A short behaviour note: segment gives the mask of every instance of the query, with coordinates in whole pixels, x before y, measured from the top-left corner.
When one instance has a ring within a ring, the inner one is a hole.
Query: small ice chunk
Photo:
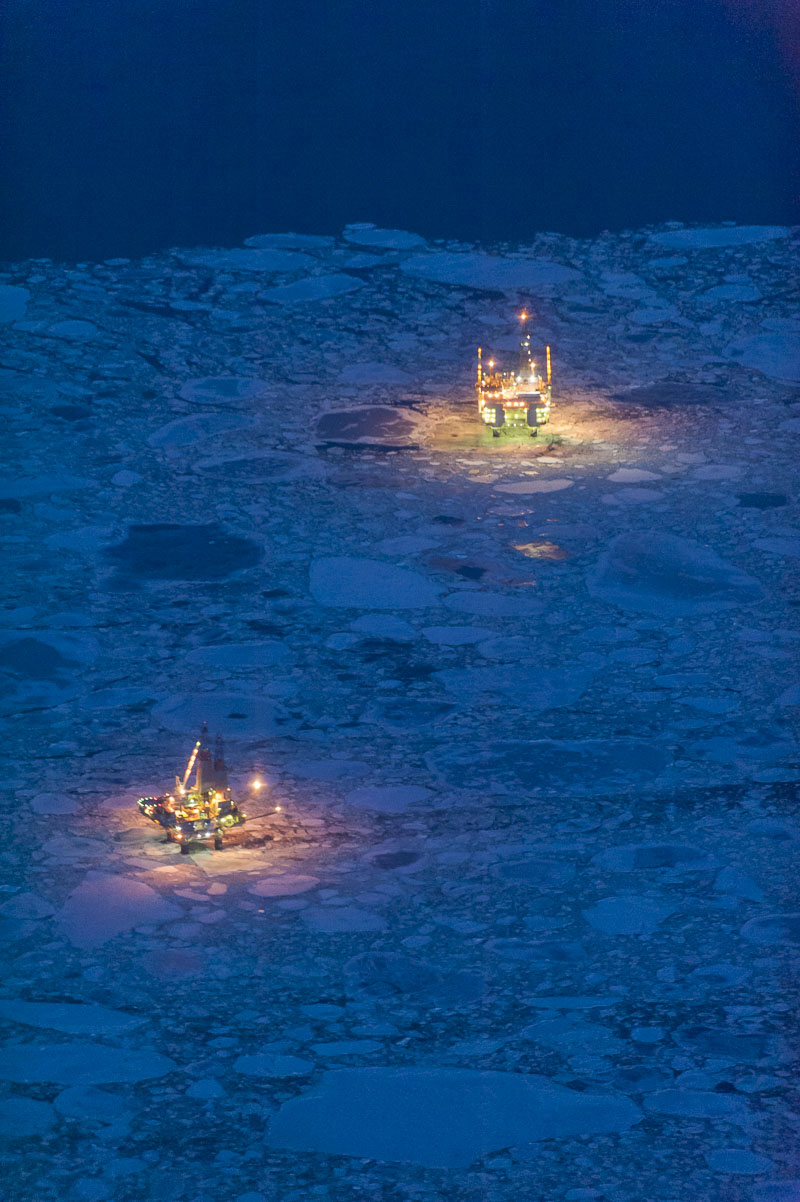
[[[58,917],[58,921],[70,941],[77,947],[95,948],[136,926],[148,923],[160,923],[179,918],[182,911],[171,903],[165,901],[156,890],[143,882],[120,876],[97,873],[83,881],[69,896]]]
[[[644,1109],[650,1113],[689,1118],[725,1119],[735,1122],[746,1117],[748,1110],[747,1102],[741,1097],[728,1093],[672,1088],[650,1094],[644,1098]]]
[[[414,628],[405,621],[392,615],[376,613],[364,615],[351,623],[349,628],[354,632],[401,642],[412,641],[417,638],[417,633]]]
[[[566,284],[582,278],[580,272],[570,267],[544,259],[528,259],[518,255],[501,256],[477,252],[446,252],[442,251],[412,256],[401,264],[401,271],[407,274],[440,283],[480,289],[499,290],[537,289],[542,286]]]
[[[292,896],[313,890],[319,885],[319,879],[310,875],[287,873],[262,878],[247,887],[247,892],[258,897],[271,897]]]
[[[319,906],[305,909],[301,915],[302,920],[311,931],[322,934],[331,934],[373,932],[385,929],[386,923],[378,914],[357,907],[341,906]]]
[[[650,241],[665,247],[687,249],[711,249],[767,241],[788,236],[790,229],[786,227],[774,226],[742,225],[742,226],[686,228],[661,232],[649,235]]]
[[[742,338],[730,344],[725,351],[725,355],[746,367],[757,370],[770,377],[782,380],[796,381],[800,380],[800,335],[789,332],[774,332]]]
[[[641,1119],[641,1111],[624,1096],[573,1091],[539,1076],[522,1073],[483,1072],[467,1069],[394,1066],[335,1070],[324,1074],[321,1085],[311,1092],[288,1101],[271,1120],[267,1140],[273,1146],[383,1161],[409,1162],[435,1168],[464,1168],[493,1151],[538,1140],[559,1139],[626,1131]]]
[[[234,1064],[234,1071],[244,1075],[276,1079],[283,1079],[300,1076],[307,1076],[314,1068],[314,1063],[295,1056],[281,1054],[266,1050],[252,1054],[238,1057]]]
[[[368,786],[357,788],[346,795],[346,802],[359,808],[386,813],[396,813],[403,812],[410,806],[426,801],[431,796],[431,791],[425,787],[409,785],[395,785],[393,786]]]
[[[678,906],[666,900],[640,896],[620,896],[602,899],[593,908],[583,911],[584,916],[592,927],[611,935],[626,934],[651,935],[665,919],[675,912]]]
[[[426,245],[426,240],[419,235],[406,231],[394,229],[382,229],[360,224],[345,227],[343,235],[345,241],[361,246],[394,250],[412,250]]]
[[[261,298],[268,302],[283,305],[291,305],[332,299],[363,287],[363,282],[355,277],[343,274],[329,274],[325,275],[310,277],[291,284],[270,288],[261,293]]]
[[[469,626],[435,626],[423,628],[422,633],[427,640],[435,645],[450,646],[458,646],[474,644],[491,637],[494,632],[488,628]]]
[[[573,481],[565,478],[556,478],[554,479],[542,479],[521,481],[504,484],[497,484],[491,485],[494,491],[517,495],[529,495],[561,491],[572,486]]]
[[[773,1171],[774,1165],[771,1160],[745,1149],[728,1148],[715,1151],[705,1156],[709,1167],[716,1172],[743,1175],[755,1175]]]
[[[183,400],[207,404],[218,404],[257,399],[269,391],[269,386],[260,379],[226,376],[222,377],[207,377],[186,381],[179,390],[179,395]]]
[[[41,1136],[49,1132],[56,1122],[57,1114],[51,1103],[26,1097],[12,1096],[0,1099],[0,1140],[13,1140]]]
[[[28,301],[30,297],[30,293],[28,289],[14,285],[0,284],[0,324],[22,320],[25,316]]]
[[[189,266],[209,268],[220,271],[253,271],[273,273],[286,273],[297,272],[307,269],[315,262],[312,258],[304,254],[270,248],[252,247],[252,243],[248,249],[236,248],[225,250],[210,249],[184,256],[184,260]]]
[[[133,1049],[113,1047],[95,1043],[70,1042],[50,1045],[36,1044],[16,1044],[5,1048],[0,1063],[0,1080],[24,1083],[54,1082],[69,1085],[87,1085],[107,1083],[132,1083],[165,1076],[178,1068],[171,1059],[148,1048]]]
[[[0,1001],[0,1018],[33,1027],[58,1030],[68,1034],[85,1035],[116,1035],[139,1026],[146,1021],[145,1017],[113,1010],[97,1005],[78,1003],[29,1002],[18,1000]]]
[[[608,477],[609,480],[616,483],[638,483],[649,481],[657,480],[661,478],[659,474],[648,470],[635,468],[620,468]]]
[[[425,608],[436,604],[442,590],[417,572],[376,561],[351,557],[332,557],[313,560],[310,572],[310,590],[317,603],[327,606],[369,609],[408,609]]]

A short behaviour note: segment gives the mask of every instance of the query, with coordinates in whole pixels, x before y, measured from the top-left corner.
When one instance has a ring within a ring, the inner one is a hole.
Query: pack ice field
[[[0,612],[4,773],[0,1110],[5,1202],[308,1202],[541,1202],[601,1199],[611,1202],[787,1202],[799,1198],[796,1068],[798,683],[797,452],[800,424],[796,232],[782,227],[674,224],[580,241],[545,233],[523,246],[429,242],[414,233],[352,224],[340,235],[255,234],[241,248],[179,248],[136,261],[5,264],[0,286],[5,601]]]

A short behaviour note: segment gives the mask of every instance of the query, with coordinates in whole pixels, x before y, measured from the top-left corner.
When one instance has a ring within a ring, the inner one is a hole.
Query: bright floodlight
[[[262,787],[262,782],[259,778],[252,781],[252,788],[257,790]]]

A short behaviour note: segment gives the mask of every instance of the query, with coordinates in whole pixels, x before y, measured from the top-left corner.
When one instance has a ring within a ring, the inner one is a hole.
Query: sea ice
[[[432,674],[450,693],[459,697],[464,705],[486,700],[485,694],[493,694],[532,713],[573,704],[589,686],[593,673],[586,669],[568,667],[560,668],[540,668],[527,665],[512,664],[500,666],[444,669]]]
[[[751,243],[771,240],[787,236],[790,232],[789,228],[776,226],[744,226],[689,228],[665,231],[649,235],[650,241],[663,246],[685,249],[707,249],[741,245]]]
[[[349,385],[364,386],[378,386],[407,385],[411,382],[412,378],[408,373],[390,364],[374,362],[359,362],[345,365],[340,376],[342,382]]]
[[[161,923],[181,917],[181,911],[174,905],[164,900],[158,892],[143,882],[124,877],[98,873],[85,879],[69,896],[58,916],[58,921],[67,937],[76,947],[95,948],[139,925],[150,923]]]
[[[573,480],[556,478],[550,479],[527,480],[509,483],[492,484],[493,491],[517,495],[529,495],[561,491],[572,486]]]
[[[197,648],[186,655],[186,662],[224,668],[251,668],[272,667],[284,665],[290,660],[290,653],[285,644],[277,641],[267,641],[248,643],[226,643],[215,646]]]
[[[159,725],[185,735],[186,731],[199,730],[203,722],[207,722],[212,730],[223,732],[226,739],[258,739],[292,729],[292,722],[283,722],[284,712],[280,705],[270,699],[256,695],[214,692],[181,694],[169,698],[154,707],[152,717]]]
[[[384,813],[402,813],[410,806],[423,802],[431,795],[430,790],[424,787],[411,785],[395,785],[393,786],[367,786],[358,788],[348,793],[345,799],[347,803],[362,809],[373,810]]]
[[[57,1114],[51,1103],[20,1096],[11,1096],[0,1100],[0,1140],[7,1141],[44,1135],[55,1125]]]
[[[442,1068],[375,1067],[327,1071],[318,1089],[285,1103],[269,1125],[266,1142],[274,1146],[387,1161],[406,1161],[434,1168],[462,1168],[498,1149],[529,1142],[626,1131],[641,1119],[641,1111],[626,1098],[615,1095],[576,1092],[535,1075]]]
[[[22,320],[25,316],[28,301],[30,297],[30,293],[28,289],[14,285],[0,284],[0,323],[12,322]]]
[[[654,933],[659,924],[675,912],[678,906],[666,900],[640,896],[621,896],[602,899],[593,908],[583,911],[584,916],[591,926],[607,934],[627,934],[648,935]]]
[[[209,413],[177,419],[159,428],[148,436],[149,445],[156,448],[168,447],[182,447],[205,441],[217,434],[252,426],[254,422],[252,418],[239,414]]]
[[[135,1082],[162,1077],[177,1070],[177,1065],[169,1058],[148,1048],[137,1049],[119,1048],[96,1043],[73,1042],[48,1045],[30,1044],[16,1044],[6,1047],[0,1057],[0,1080],[24,1083],[53,1082],[68,1085],[84,1085]]]
[[[458,646],[474,644],[491,637],[493,633],[491,629],[481,627],[465,626],[437,626],[422,628],[422,635],[430,642],[436,645],[447,646]]]
[[[729,609],[760,600],[764,593],[759,583],[722,559],[713,551],[692,540],[657,531],[617,535],[590,571],[587,580],[590,593],[601,600],[624,609],[667,617],[682,617]]]
[[[355,632],[401,642],[414,641],[417,637],[417,632],[411,625],[402,619],[389,614],[376,613],[364,615],[350,623],[350,629]],[[378,549],[388,553],[379,545]]]
[[[741,930],[741,935],[750,942],[762,945],[772,946],[781,944],[794,945],[800,944],[800,913],[789,913],[767,915],[756,917],[745,923]]]
[[[246,249],[238,248],[218,250],[211,249],[185,256],[184,260],[189,266],[210,268],[219,271],[253,271],[273,273],[287,273],[303,271],[313,264],[315,260],[305,254],[271,248],[255,247]]]
[[[319,418],[316,429],[317,437],[325,442],[348,446],[370,445],[401,446],[409,445],[409,439],[415,434],[416,420],[414,415],[395,408],[374,406],[327,412]]]
[[[479,289],[500,290],[536,289],[544,286],[565,284],[581,278],[581,273],[572,268],[549,260],[523,258],[519,256],[500,256],[477,252],[434,252],[410,257],[401,264],[401,270],[407,274],[440,283]]]
[[[281,874],[262,878],[247,886],[247,892],[258,897],[272,897],[293,896],[315,889],[320,883],[317,877],[301,874],[283,873]]]
[[[620,738],[603,740],[532,740],[527,742],[496,740],[490,748],[478,750],[468,747],[441,747],[430,753],[429,760],[434,770],[440,771],[449,782],[460,787],[486,787],[495,778],[509,781],[526,789],[546,788],[553,789],[567,788],[577,792],[606,793],[631,784],[643,785],[658,775],[671,762],[669,752],[653,741]]]
[[[329,300],[361,288],[364,284],[361,280],[349,275],[339,273],[311,277],[289,284],[267,289],[261,293],[261,298],[268,302],[281,305],[288,305]]]
[[[309,250],[326,249],[335,245],[335,237],[328,235],[319,235],[288,233],[253,235],[244,240],[245,246],[261,249],[302,250]]]
[[[745,1175],[756,1175],[772,1171],[774,1165],[772,1161],[765,1157],[756,1154],[746,1149],[727,1148],[714,1151],[705,1157],[709,1166],[715,1172]]]
[[[425,608],[436,604],[442,590],[417,572],[372,560],[349,557],[333,557],[312,560],[310,575],[310,591],[315,600],[323,606],[369,609],[410,609]]]
[[[734,1122],[746,1119],[749,1110],[746,1100],[737,1095],[696,1090],[674,1088],[659,1091],[647,1095],[644,1100],[644,1108],[648,1113],[686,1118],[723,1119]]]
[[[265,395],[269,390],[269,386],[262,380],[255,378],[244,378],[232,376],[206,377],[187,381],[180,387],[179,396],[184,400],[204,404],[227,404],[238,401],[254,400]]]
[[[294,1056],[279,1054],[270,1050],[266,1050],[252,1054],[238,1057],[234,1064],[234,1071],[245,1075],[275,1079],[284,1079],[307,1075],[313,1071],[314,1063]]]
[[[720,300],[744,302],[758,301],[761,297],[760,291],[752,285],[741,283],[729,283],[715,286],[705,291],[702,296],[714,300]]]
[[[386,923],[378,914],[356,907],[340,906],[334,907],[319,906],[308,908],[302,912],[301,917],[306,926],[315,933],[328,934],[373,932],[385,929]]]
[[[344,240],[357,245],[392,250],[412,250],[426,245],[426,240],[419,235],[404,230],[375,228],[365,224],[356,224],[346,226],[343,235]]]
[[[299,778],[333,782],[343,780],[360,777],[369,771],[369,764],[363,761],[344,759],[310,760],[304,759],[290,760],[287,765],[287,770],[291,775]]]
[[[640,870],[672,869],[686,867],[693,869],[707,865],[711,862],[708,852],[693,845],[661,843],[643,843],[613,847],[596,854],[591,861],[595,867],[616,872],[625,872]]]
[[[0,1001],[0,1018],[28,1026],[57,1030],[68,1034],[113,1036],[140,1026],[147,1020],[142,1016],[120,1012],[98,1005],[74,1003],[32,1002],[16,1001]]]
[[[541,613],[544,607],[543,602],[531,597],[522,595],[509,595],[489,592],[461,591],[449,595],[441,602],[446,608],[487,618],[516,617],[522,618],[535,616]]]
[[[725,355],[744,366],[761,372],[776,379],[795,381],[800,380],[800,335],[788,332],[784,333],[776,332],[741,338],[728,346],[725,351]]]

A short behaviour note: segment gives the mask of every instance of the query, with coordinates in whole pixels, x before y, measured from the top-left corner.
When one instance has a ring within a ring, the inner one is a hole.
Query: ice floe
[[[178,907],[164,900],[159,893],[146,883],[121,876],[99,873],[84,880],[70,895],[58,915],[58,922],[71,943],[79,947],[95,948],[141,924],[167,922],[179,917],[181,913]]]
[[[519,256],[499,256],[478,252],[464,252],[458,253],[441,251],[412,256],[401,263],[401,270],[405,273],[439,283],[479,289],[500,290],[536,289],[555,285],[562,285],[581,278],[580,272],[566,265],[542,259],[526,259]]]
[[[743,245],[786,237],[790,231],[787,227],[775,226],[741,225],[743,226],[730,225],[721,227],[705,227],[674,229],[648,235],[650,241],[659,245],[684,249],[709,249]]]
[[[364,284],[361,280],[353,276],[338,273],[311,277],[288,284],[265,289],[261,294],[262,299],[270,303],[288,306],[330,300],[360,289]]]
[[[626,1098],[609,1094],[579,1093],[534,1075],[439,1068],[378,1067],[334,1070],[325,1074],[319,1089],[284,1104],[268,1126],[267,1141],[274,1146],[386,1161],[407,1161],[436,1168],[463,1168],[493,1151],[534,1141],[624,1131],[639,1121],[642,1112]]]
[[[353,557],[318,558],[312,562],[310,573],[310,591],[315,600],[323,606],[369,609],[413,609],[426,608],[436,604],[442,590],[417,572],[372,560]]]
[[[682,617],[730,609],[760,600],[764,593],[761,585],[751,577],[723,560],[713,551],[692,540],[656,531],[616,536],[588,576],[589,592],[601,600],[624,609],[670,617]]]

